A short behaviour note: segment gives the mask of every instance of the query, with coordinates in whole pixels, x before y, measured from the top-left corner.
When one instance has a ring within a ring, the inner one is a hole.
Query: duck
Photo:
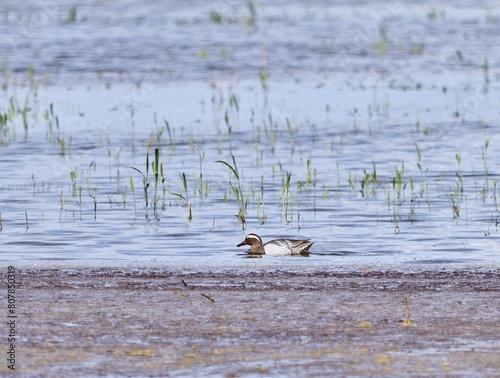
[[[307,254],[310,248],[314,243],[307,239],[274,239],[264,244],[261,238],[257,234],[251,233],[246,236],[245,240],[237,245],[238,248],[244,245],[249,245],[250,247],[249,254],[267,255],[294,255]]]

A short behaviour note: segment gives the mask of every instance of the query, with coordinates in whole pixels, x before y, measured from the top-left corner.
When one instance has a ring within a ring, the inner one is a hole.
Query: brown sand
[[[137,267],[76,267],[27,266],[17,269],[19,285],[16,292],[17,338],[16,371],[23,376],[211,376],[411,376],[494,377],[500,370],[500,267],[496,266],[466,266],[402,265],[369,267],[365,265],[294,268],[281,268],[273,265],[233,267],[187,266],[141,267],[139,262]],[[0,365],[0,374],[8,373],[7,362]],[[5,282],[6,268],[1,273]]]

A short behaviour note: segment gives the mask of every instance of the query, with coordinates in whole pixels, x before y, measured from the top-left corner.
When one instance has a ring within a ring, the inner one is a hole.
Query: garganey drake
[[[248,245],[250,246],[249,254],[254,254],[281,255],[285,255],[289,254],[293,255],[306,254],[310,248],[314,243],[307,239],[300,240],[292,239],[278,239],[272,240],[264,244],[262,240],[258,235],[252,233],[247,235],[244,241],[237,245],[237,247]]]

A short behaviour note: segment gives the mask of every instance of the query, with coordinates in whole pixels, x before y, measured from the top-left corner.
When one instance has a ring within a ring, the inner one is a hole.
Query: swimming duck
[[[252,233],[247,235],[244,241],[237,245],[237,247],[245,245],[250,245],[249,254],[285,255],[287,254],[296,255],[307,253],[309,249],[314,243],[307,239],[300,240],[290,239],[278,239],[272,240],[264,244],[262,240],[258,235]]]

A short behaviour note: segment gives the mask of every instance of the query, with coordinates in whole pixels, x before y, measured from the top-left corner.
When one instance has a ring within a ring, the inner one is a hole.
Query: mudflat
[[[439,265],[413,264],[373,265],[362,264],[298,266],[284,267],[279,264],[251,264],[238,266],[138,263],[122,266],[72,266],[68,264],[27,264],[17,267],[16,312],[16,371],[24,376],[235,376],[413,376],[494,377],[500,370],[500,266],[496,265]],[[10,371],[5,360],[0,367],[1,375]],[[4,268],[1,274],[5,282],[8,270]]]

